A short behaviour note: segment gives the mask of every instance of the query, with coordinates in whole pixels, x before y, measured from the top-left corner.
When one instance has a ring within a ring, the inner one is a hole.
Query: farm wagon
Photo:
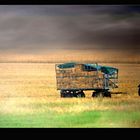
[[[57,90],[60,90],[60,96],[63,97],[85,97],[85,95],[84,91],[89,90],[93,90],[92,97],[99,97],[97,96],[106,97],[111,97],[111,94],[109,90],[113,88],[118,88],[118,69],[113,67],[105,66],[98,65],[97,63],[92,64],[74,63],[65,63],[63,64],[57,64],[55,65],[56,77]]]

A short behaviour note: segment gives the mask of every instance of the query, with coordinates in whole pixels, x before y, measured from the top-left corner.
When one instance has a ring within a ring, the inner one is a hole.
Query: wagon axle
[[[60,95],[62,97],[85,97],[85,92],[84,94],[83,90],[76,91],[68,90],[61,90]],[[92,97],[111,97],[111,93],[107,90],[96,90],[96,91],[92,93]]]
[[[66,90],[61,90],[60,93],[61,97],[85,97],[85,94],[82,89],[80,92],[80,90],[78,91]]]

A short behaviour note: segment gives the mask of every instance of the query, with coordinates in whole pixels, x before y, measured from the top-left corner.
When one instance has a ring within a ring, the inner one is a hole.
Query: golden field
[[[91,103],[92,101],[94,107],[96,100],[94,101],[91,97],[92,91],[86,91],[86,98],[84,99],[61,99],[59,93],[56,89],[55,65],[56,64],[36,63],[1,63],[0,66],[0,112],[3,113],[12,113],[20,111],[20,112],[25,111],[30,112],[34,111],[31,107],[32,102],[33,103],[47,103],[66,102],[73,102],[74,104],[78,104],[82,102],[87,102]],[[112,101],[116,101],[118,102],[122,100],[139,100],[137,91],[138,89],[139,80],[140,76],[140,65],[136,64],[110,64],[106,63],[108,64],[101,64],[104,65],[113,66],[119,68],[119,88],[117,89],[113,89],[112,92],[127,92],[127,94],[117,94],[119,95],[112,94],[112,99],[105,99],[105,101],[108,100],[112,102]],[[52,109],[59,111],[70,111],[66,109],[62,108],[61,108],[57,110],[57,107]],[[84,109],[88,107],[91,109],[95,109],[90,106],[83,106],[79,107]],[[71,111],[75,111],[73,110],[79,111],[74,108]],[[107,107],[102,107],[105,108]]]
[[[61,114],[67,113],[76,114],[86,111],[105,111],[109,110],[124,111],[135,111],[139,112],[140,104],[140,98],[137,93],[138,89],[138,84],[140,84],[140,64],[130,64],[108,63],[99,63],[102,65],[106,65],[116,67],[119,69],[119,88],[110,91],[115,92],[127,92],[127,94],[112,94],[112,98],[91,98],[92,91],[86,91],[86,98],[60,98],[59,91],[56,90],[55,64],[56,63],[0,63],[0,115],[27,115],[31,115],[39,113],[49,113],[51,112]],[[134,126],[139,127],[140,125],[140,121]],[[3,119],[0,122],[2,124]],[[128,126],[130,125],[125,125]]]

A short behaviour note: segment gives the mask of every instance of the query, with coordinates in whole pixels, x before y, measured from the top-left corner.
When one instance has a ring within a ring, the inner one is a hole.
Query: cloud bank
[[[38,6],[28,5],[17,6],[9,5],[1,5],[0,8],[0,52],[6,53],[10,52],[23,53],[33,53],[40,52],[46,50],[54,50],[69,49],[67,50],[87,49],[91,50],[96,49],[111,49],[126,50],[130,49],[139,51],[140,47],[140,6],[109,6],[105,5],[101,6],[94,6],[83,5],[79,6],[69,5],[42,5]]]

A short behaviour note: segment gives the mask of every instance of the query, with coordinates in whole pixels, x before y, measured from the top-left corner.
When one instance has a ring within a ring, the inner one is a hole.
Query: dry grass
[[[86,99],[80,99],[74,98],[70,99],[64,99],[60,98],[59,93],[56,89],[56,85],[55,72],[54,64],[47,64],[43,63],[38,64],[28,63],[1,63],[0,66],[0,114],[30,114],[49,111],[61,113],[65,113],[67,112],[72,113],[76,113],[85,111],[100,110],[129,110],[138,111],[140,106],[140,99],[137,94],[140,75],[140,65],[136,64],[104,64],[106,65],[113,66],[119,68],[119,88],[113,91],[127,92],[129,94],[123,95],[112,95],[111,99],[106,98],[102,99],[95,99],[91,98],[91,91],[86,91]]]

